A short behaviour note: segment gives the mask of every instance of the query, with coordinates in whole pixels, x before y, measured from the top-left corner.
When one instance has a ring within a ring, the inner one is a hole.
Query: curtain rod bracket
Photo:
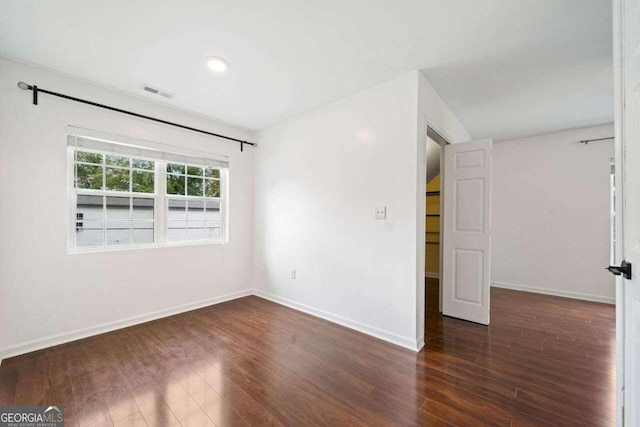
[[[615,137],[606,137],[602,138],[590,139],[584,140],[580,140],[579,143],[582,144],[587,145],[591,142],[594,142],[608,140],[615,139]]]

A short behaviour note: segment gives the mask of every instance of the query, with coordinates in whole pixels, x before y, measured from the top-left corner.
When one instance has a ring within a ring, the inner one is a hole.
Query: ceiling
[[[0,6],[0,54],[9,56],[155,100],[139,88],[144,83],[178,94],[169,104],[254,130],[258,130],[419,68],[474,137],[493,137],[498,140],[613,121],[611,0],[321,0],[188,0],[175,1],[107,0],[3,0]],[[204,64],[205,57],[214,55],[225,57],[232,66],[226,76],[214,77]]]

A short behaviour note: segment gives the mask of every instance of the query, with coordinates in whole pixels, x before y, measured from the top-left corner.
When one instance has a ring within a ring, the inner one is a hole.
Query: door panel
[[[478,179],[469,179],[456,181],[454,194],[456,206],[455,213],[455,232],[471,232],[482,233],[484,230],[484,206],[483,202],[484,188],[484,178]]]
[[[443,314],[483,324],[489,324],[490,230],[491,151],[492,143],[490,139],[472,141],[445,146],[443,248],[442,294],[443,300]]]
[[[483,288],[482,282],[483,276],[483,251],[464,249],[454,249],[454,264],[453,271],[456,276],[453,282],[454,288],[454,299],[458,301],[463,301],[475,304],[482,304]]]

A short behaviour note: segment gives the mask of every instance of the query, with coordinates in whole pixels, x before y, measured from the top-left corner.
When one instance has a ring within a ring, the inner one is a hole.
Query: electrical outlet
[[[376,207],[375,210],[375,219],[378,220],[385,220],[386,218],[386,206],[382,206],[380,207]]]
[[[291,270],[290,274],[290,278],[292,279],[296,279],[296,270],[294,269],[292,270]]]

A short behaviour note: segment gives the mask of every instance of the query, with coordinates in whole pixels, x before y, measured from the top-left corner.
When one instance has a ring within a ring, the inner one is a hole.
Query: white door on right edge
[[[616,93],[616,137],[617,151],[616,166],[620,164],[622,206],[621,227],[617,227],[617,237],[622,239],[622,252],[616,261],[620,264],[623,258],[633,266],[630,277],[618,279],[617,285],[623,287],[618,294],[622,299],[615,302],[622,308],[622,328],[623,342],[617,342],[617,350],[623,352],[622,372],[623,382],[618,392],[623,394],[624,413],[619,416],[619,422],[624,417],[624,425],[640,427],[640,277],[638,273],[640,266],[640,0],[615,0],[614,5],[614,38],[616,81],[618,87]]]
[[[443,314],[449,316],[488,325],[490,312],[490,262],[491,238],[490,234],[491,214],[491,161],[492,139],[484,139],[463,143],[445,145],[444,188],[443,253],[442,287],[443,291]]]

